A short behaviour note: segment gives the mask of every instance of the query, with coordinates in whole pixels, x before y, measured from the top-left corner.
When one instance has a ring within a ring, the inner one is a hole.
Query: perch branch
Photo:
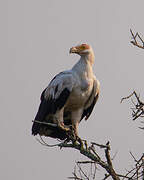
[[[58,127],[57,124],[51,123],[43,122],[36,120],[32,120],[32,122],[36,122],[40,124],[48,125],[54,127]]]
[[[87,146],[87,142],[83,148],[82,148],[80,143],[76,142],[74,143],[65,141],[54,145],[50,145],[46,143],[42,137],[40,135],[40,140],[38,140],[38,142],[45,146],[50,147],[54,147],[56,146],[62,148],[72,148],[77,150],[83,155],[89,159],[88,161],[80,161],[76,162],[77,167],[77,171],[76,172],[76,167],[73,173],[73,177],[69,177],[69,179],[80,180],[90,180],[90,178],[91,176],[93,180],[95,179],[96,171],[97,167],[96,166],[97,164],[106,170],[107,173],[103,179],[104,180],[108,179],[111,176],[113,180],[120,180],[120,178],[131,180],[138,179],[143,175],[143,155],[138,161],[130,151],[130,153],[135,162],[135,167],[127,172],[125,175],[123,175],[116,173],[113,167],[112,159],[110,155],[110,145],[108,141],[106,144],[107,145],[100,144],[93,142],[91,142],[91,144],[88,148]],[[99,155],[97,153],[95,147],[105,148],[104,149],[106,161],[103,161]],[[81,165],[87,165],[90,164],[90,171],[89,175],[82,169]],[[77,173],[78,170],[79,176]]]
[[[49,145],[40,137],[41,138],[41,142],[39,141],[42,145],[50,147],[55,146],[57,146],[61,148],[72,148],[77,150],[83,155],[88,158],[93,162],[94,162],[99,165],[107,171],[110,176],[112,176],[113,180],[120,180],[120,179],[117,175],[113,167],[110,155],[110,147],[109,142],[105,145],[100,145],[96,143],[90,143],[93,144],[89,147],[86,146],[88,145],[84,145],[87,147],[83,147],[82,149],[81,145],[76,142],[75,143],[71,142],[73,143],[64,142],[54,145]],[[94,145],[98,146],[102,148],[106,148],[105,151],[105,156],[107,160],[105,163],[100,157],[99,157],[94,148]]]

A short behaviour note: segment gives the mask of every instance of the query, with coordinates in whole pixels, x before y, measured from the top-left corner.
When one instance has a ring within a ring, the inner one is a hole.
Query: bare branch
[[[108,179],[110,175],[109,174],[105,174],[105,177],[101,180],[105,180]]]
[[[106,158],[109,166],[112,167],[112,163],[109,151],[110,149],[109,142],[107,142],[107,147],[105,151]]]
[[[60,146],[63,142],[56,144],[50,145],[44,141],[42,137],[40,136],[39,135],[40,139],[36,138],[36,139],[41,145],[49,147],[53,147]]]
[[[134,166],[136,166],[127,172],[127,173],[123,179],[124,180],[126,178],[130,179],[131,180],[136,180],[140,178],[141,177],[142,177],[143,168],[143,164],[142,160],[143,158],[143,154],[139,160],[136,160],[136,159],[132,153],[130,152],[131,155],[135,162],[136,162]]]
[[[124,101],[122,100],[129,99],[134,93],[133,91],[129,96],[123,97],[120,102],[121,103]]]
[[[106,145],[100,144],[93,142],[90,143],[93,145],[95,145],[101,148],[108,148],[108,146]],[[109,148],[110,148],[110,147],[109,146]]]
[[[134,35],[134,34],[130,28],[131,36],[132,34],[132,39],[131,43],[135,46],[138,46],[136,47],[144,49],[144,42],[142,38],[141,37],[138,32]],[[138,41],[139,39],[140,43]]]
[[[77,161],[77,164],[89,164],[96,163],[94,161]]]
[[[137,162],[138,162],[134,156],[130,150],[130,154],[136,163]]]
[[[110,159],[114,160],[117,155],[118,152],[116,151],[112,158]]]
[[[89,178],[85,173],[79,164],[77,162],[78,169],[79,167],[79,172],[83,174],[86,179],[89,180]]]
[[[144,113],[144,103],[139,99],[141,98],[137,95],[136,91],[133,91],[130,95],[121,99],[121,102],[123,102],[123,100],[128,99],[134,95],[136,100],[136,104],[132,99],[132,102],[134,106],[135,107],[130,109],[132,109],[132,114],[133,120],[135,120],[140,117],[143,117]]]
[[[38,139],[36,140],[40,143],[45,146],[50,147],[54,147],[56,146],[62,148],[72,148],[77,150],[83,155],[91,160],[91,163],[100,165],[103,168],[111,175],[114,180],[120,180],[118,176],[117,176],[113,167],[109,151],[110,151],[110,147],[109,142],[105,145],[101,145],[93,142],[91,146],[88,147],[86,140],[85,142],[85,146],[78,141],[77,141],[74,139],[68,142],[64,141],[64,142],[58,144],[52,145],[47,144],[42,138],[40,135],[40,140]],[[106,155],[107,162],[104,162],[100,157],[95,150],[94,145],[95,145],[101,148],[106,148],[105,153],[105,157]],[[80,171],[80,163],[77,163],[77,165],[79,168],[80,172],[84,175],[84,173],[81,169]],[[75,178],[76,179],[80,179],[74,172],[73,174]],[[85,163],[90,163],[86,161],[85,161]],[[85,173],[85,177],[86,179],[86,175]],[[96,175],[92,176],[95,177],[95,176]],[[95,171],[96,173],[96,168]],[[69,177],[72,178],[74,177]],[[82,143],[82,140],[81,141]]]
[[[87,163],[85,163],[86,161],[84,163],[82,162],[78,163],[80,162],[76,162],[76,166],[75,166],[73,174],[72,172],[73,176],[74,177],[69,177],[69,179],[84,180],[90,180],[92,178],[93,180],[95,179],[96,171],[96,164],[95,162],[91,164],[90,163],[89,169],[86,169],[89,171],[84,170],[83,167],[85,164],[87,168]]]
[[[92,141],[90,146],[88,146],[87,141],[85,141],[80,139],[79,140],[75,139],[71,139],[75,137],[73,137],[68,141],[66,141],[66,140],[60,143],[52,145],[49,145],[40,135],[40,139],[37,139],[38,142],[42,145],[48,147],[53,147],[68,148],[72,148],[77,150],[83,155],[89,159],[88,161],[78,161],[76,164],[76,166],[73,173],[73,177],[69,177],[69,179],[80,180],[90,180],[90,178],[95,179],[97,167],[96,165],[98,165],[104,169],[107,173],[104,178],[103,180],[105,180],[109,178],[111,176],[113,180],[120,180],[120,176],[121,177],[124,179],[132,180],[137,179],[141,177],[143,173],[143,166],[144,168],[142,161],[143,155],[138,161],[130,151],[130,153],[133,158],[135,162],[135,167],[131,170],[128,171],[126,175],[118,174],[114,169],[111,156],[110,153],[110,145],[109,141],[104,145],[93,142]],[[106,160],[102,160],[101,158],[96,151],[96,147],[98,147],[104,149],[105,155]],[[90,167],[89,172],[90,173],[86,173],[82,166],[83,165],[88,165],[88,163]],[[140,100],[136,93],[136,92],[131,93],[137,98],[138,103],[144,104],[140,101]],[[140,104],[136,104],[136,108],[138,108]],[[129,96],[130,97],[133,95]],[[124,98],[127,99],[129,98]],[[83,141],[84,141],[84,145],[83,142]]]

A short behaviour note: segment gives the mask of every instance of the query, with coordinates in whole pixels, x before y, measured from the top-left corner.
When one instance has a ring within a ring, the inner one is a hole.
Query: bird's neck
[[[92,54],[87,54],[89,55],[85,55],[81,56],[80,60],[73,66],[72,70],[74,70],[77,74],[81,75],[83,74],[87,74],[88,76],[92,74],[93,73],[92,66],[94,62],[94,55]]]
[[[91,67],[94,63],[94,59],[95,59],[93,51],[92,52],[86,55],[82,55],[81,58],[83,60],[87,63],[90,63]]]

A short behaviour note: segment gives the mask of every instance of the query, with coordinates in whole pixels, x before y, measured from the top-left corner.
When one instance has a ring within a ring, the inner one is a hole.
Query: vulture
[[[32,129],[32,135],[37,135],[55,138],[62,140],[65,140],[67,137],[67,132],[73,129],[74,136],[78,137],[78,126],[82,119],[87,120],[91,114],[99,96],[100,84],[93,72],[92,68],[94,61],[94,54],[93,50],[91,46],[87,44],[82,44],[71,48],[70,49],[69,53],[74,53],[79,55],[80,57],[79,61],[72,67],[72,69],[61,72],[52,79],[49,84],[44,90],[41,95],[41,100],[38,111],[33,122]]]

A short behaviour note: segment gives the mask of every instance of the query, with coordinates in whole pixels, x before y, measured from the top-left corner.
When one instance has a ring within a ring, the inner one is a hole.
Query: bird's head
[[[70,53],[75,53],[80,55],[81,56],[90,54],[92,50],[91,46],[90,46],[87,44],[83,44],[70,48],[69,54]]]

